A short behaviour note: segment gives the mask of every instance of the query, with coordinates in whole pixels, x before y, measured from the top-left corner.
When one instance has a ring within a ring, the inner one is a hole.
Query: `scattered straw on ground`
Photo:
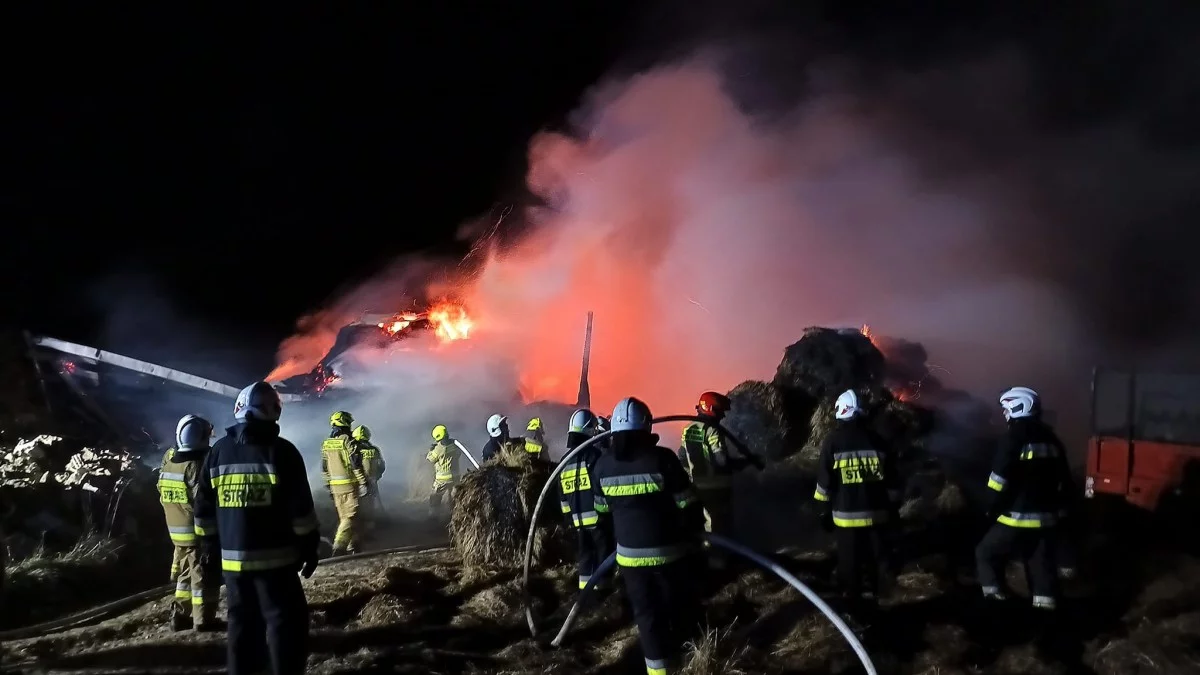
[[[752,671],[747,669],[749,648],[735,640],[732,636],[734,625],[705,629],[697,639],[687,645],[686,665],[681,672],[685,675],[746,675]]]

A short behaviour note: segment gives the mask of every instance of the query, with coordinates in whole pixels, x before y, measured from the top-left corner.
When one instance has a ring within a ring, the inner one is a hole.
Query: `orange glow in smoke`
[[[444,342],[450,342],[468,338],[474,326],[474,322],[462,306],[448,302],[438,304],[428,312],[428,319],[433,326],[437,337]]]
[[[420,314],[405,312],[396,316],[389,322],[381,322],[376,325],[389,334],[394,335],[406,329],[415,321],[421,318]]]

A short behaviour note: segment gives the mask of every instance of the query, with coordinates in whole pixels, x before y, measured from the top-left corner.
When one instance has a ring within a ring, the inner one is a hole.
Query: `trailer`
[[[1182,374],[1096,368],[1092,380],[1092,431],[1089,443],[1084,496],[1090,499],[1100,497],[1119,498],[1141,509],[1152,512],[1161,510],[1167,502],[1194,500],[1200,487],[1200,374]]]

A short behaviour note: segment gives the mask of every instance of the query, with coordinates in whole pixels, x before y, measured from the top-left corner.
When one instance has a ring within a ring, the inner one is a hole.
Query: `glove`
[[[831,511],[825,510],[819,514],[820,525],[823,531],[830,534],[834,528],[832,513]]]
[[[200,567],[205,570],[210,570],[219,559],[217,552],[218,543],[215,537],[204,536],[198,538],[197,547],[197,561]]]
[[[311,578],[318,565],[318,556],[316,551],[314,550],[307,555],[302,562],[300,573],[305,579]]]
[[[369,496],[370,492],[369,486],[364,484],[360,484],[357,488],[357,494],[359,498],[365,498]]]

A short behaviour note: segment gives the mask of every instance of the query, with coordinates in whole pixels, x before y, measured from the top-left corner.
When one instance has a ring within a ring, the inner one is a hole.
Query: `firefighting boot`
[[[190,629],[193,627],[193,619],[188,615],[177,612],[172,612],[170,619],[170,626],[172,631],[178,632]]]
[[[215,619],[206,619],[201,622],[195,623],[194,630],[198,632],[206,633],[211,632],[225,632],[227,629],[227,623],[223,620],[213,618]]]

